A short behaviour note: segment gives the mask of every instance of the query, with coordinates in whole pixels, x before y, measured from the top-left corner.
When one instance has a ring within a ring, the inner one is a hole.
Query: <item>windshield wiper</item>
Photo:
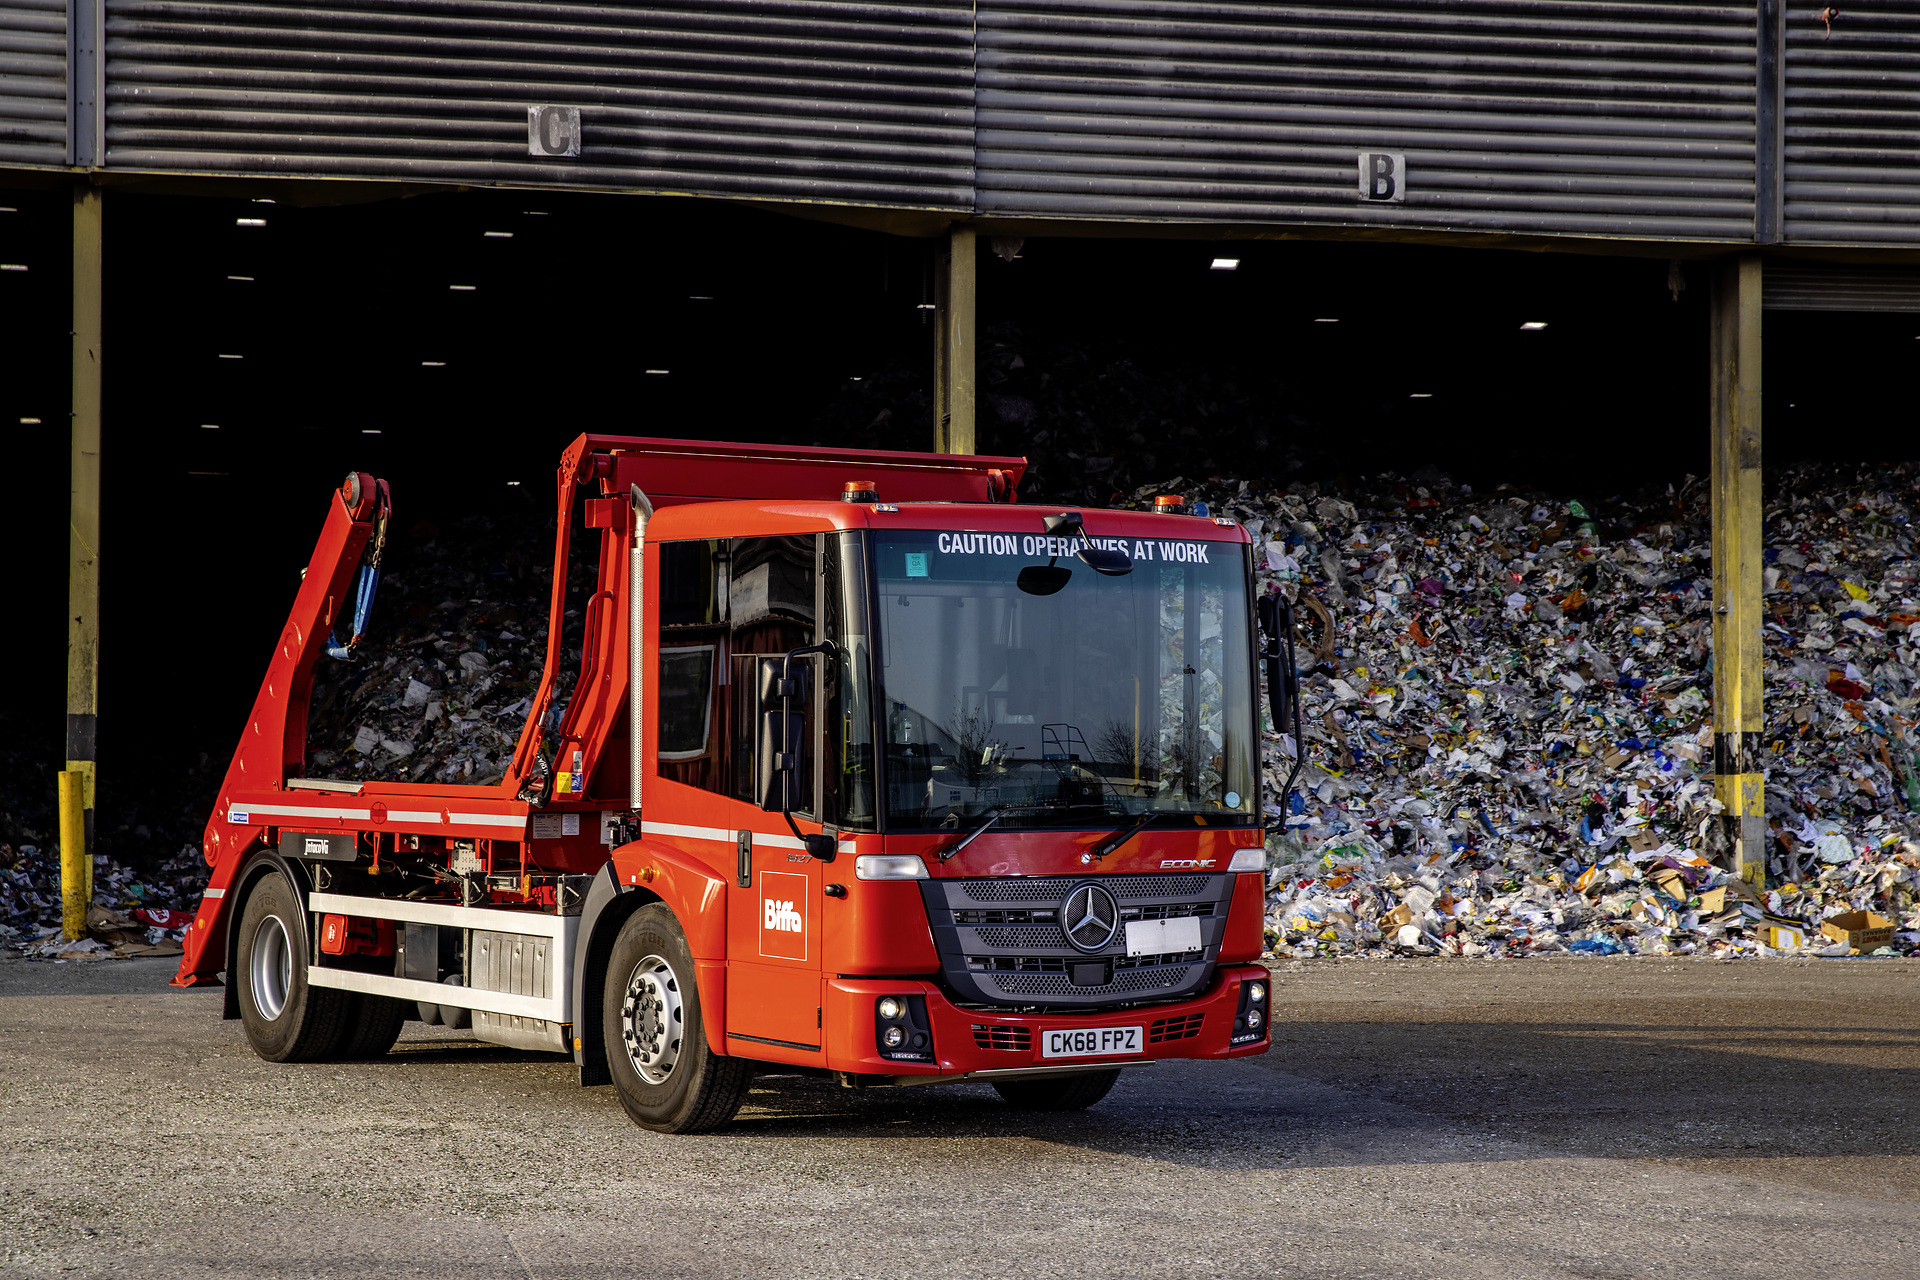
[[[955,842],[942,848],[939,852],[940,859],[943,863],[960,852],[989,828],[999,821],[1006,812],[1016,806],[1006,805],[992,810],[986,818],[967,834]]]
[[[1083,865],[1091,863],[1118,849],[1152,822],[1159,814],[1150,810],[1130,826],[1110,837],[1099,845],[1082,853],[1081,860]]]

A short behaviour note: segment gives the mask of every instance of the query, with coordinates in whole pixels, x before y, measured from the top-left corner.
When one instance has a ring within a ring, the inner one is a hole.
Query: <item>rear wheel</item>
[[[260,1057],[275,1062],[310,1062],[328,1058],[340,1041],[347,1011],[346,992],[309,987],[304,942],[304,914],[295,892],[283,875],[275,870],[257,879],[244,907],[228,978],[237,985],[241,1017],[248,1041]]]
[[[1085,1109],[1102,1100],[1121,1076],[1118,1069],[1080,1075],[996,1082],[993,1087],[1011,1107],[1029,1111],[1069,1111]]]
[[[730,1121],[743,1101],[753,1068],[747,1060],[714,1054],[705,1036],[692,958],[679,925],[665,905],[651,902],[627,919],[612,945],[603,997],[603,1022],[609,1071],[623,1107],[634,1123],[657,1132],[688,1133],[717,1129]]]

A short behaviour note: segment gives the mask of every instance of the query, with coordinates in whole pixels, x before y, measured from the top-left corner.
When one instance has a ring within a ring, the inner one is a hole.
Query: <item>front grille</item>
[[[983,927],[978,929],[976,935],[982,944],[995,948],[1014,948],[1027,949],[1066,946],[1064,931],[1058,925],[1052,926],[1008,927]]]
[[[1032,1032],[1030,1028],[1022,1026],[989,1025],[975,1024],[972,1028],[977,1048],[1011,1051],[1027,1051],[1031,1049]]]
[[[1158,991],[1179,986],[1188,973],[1188,966],[1116,970],[1113,983],[1097,987],[1074,987],[1065,974],[1045,973],[995,973],[992,978],[993,985],[1005,994],[1019,996],[1106,995],[1128,995]]]
[[[1184,998],[1199,991],[1208,980],[1224,934],[1235,877],[1227,874],[1115,874],[926,880],[920,886],[946,982],[960,999],[988,1004],[1042,1004],[1052,1007],[1095,1007],[1135,1001]],[[1126,929],[1121,927],[1107,946],[1090,956],[1071,946],[1058,920],[1063,903],[1075,886],[1091,881],[1105,887],[1119,901],[1121,924],[1189,918],[1198,922],[1201,947],[1188,952],[1127,956]],[[1074,985],[1075,970],[1082,979],[1105,972],[1112,980],[1098,985]]]
[[[1186,1016],[1157,1019],[1149,1025],[1148,1043],[1157,1043],[1194,1037],[1199,1034],[1205,1013],[1194,1013]]]
[[[1020,902],[1057,901],[1064,898],[1068,889],[1086,877],[1058,877],[986,879],[961,881],[963,891],[969,899],[978,902]],[[1191,896],[1202,892],[1215,877],[1204,875],[1146,875],[1134,876],[1097,877],[1113,891],[1118,899]]]

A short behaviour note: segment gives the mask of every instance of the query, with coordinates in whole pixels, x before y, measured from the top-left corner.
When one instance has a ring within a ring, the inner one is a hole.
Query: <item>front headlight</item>
[[[1245,1015],[1245,1022],[1249,1029],[1256,1028],[1261,1025],[1263,1019],[1261,1012],[1257,1009],[1249,1009]]]
[[[904,1012],[904,1003],[895,997],[888,996],[880,999],[877,1004],[877,1013],[882,1019],[890,1021],[898,1020]]]
[[[888,1048],[897,1048],[905,1042],[907,1035],[906,1031],[898,1026],[889,1026],[882,1035],[883,1044]]]
[[[1250,1002],[1256,1004],[1262,1003],[1266,997],[1266,983],[1257,981],[1250,984],[1248,993]]]
[[[920,880],[929,878],[928,870],[923,860],[918,855],[863,855],[854,860],[855,875],[858,879],[871,881],[884,880]]]
[[[1229,873],[1256,872],[1265,872],[1265,852],[1263,848],[1239,849],[1234,853],[1228,869]]]

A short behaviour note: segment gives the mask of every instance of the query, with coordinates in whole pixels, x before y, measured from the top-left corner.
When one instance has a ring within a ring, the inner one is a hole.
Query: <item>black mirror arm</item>
[[[806,852],[821,862],[833,862],[837,854],[837,840],[824,832],[811,835],[801,832],[794,820],[790,810],[783,810],[783,816],[795,836],[805,848]]]

